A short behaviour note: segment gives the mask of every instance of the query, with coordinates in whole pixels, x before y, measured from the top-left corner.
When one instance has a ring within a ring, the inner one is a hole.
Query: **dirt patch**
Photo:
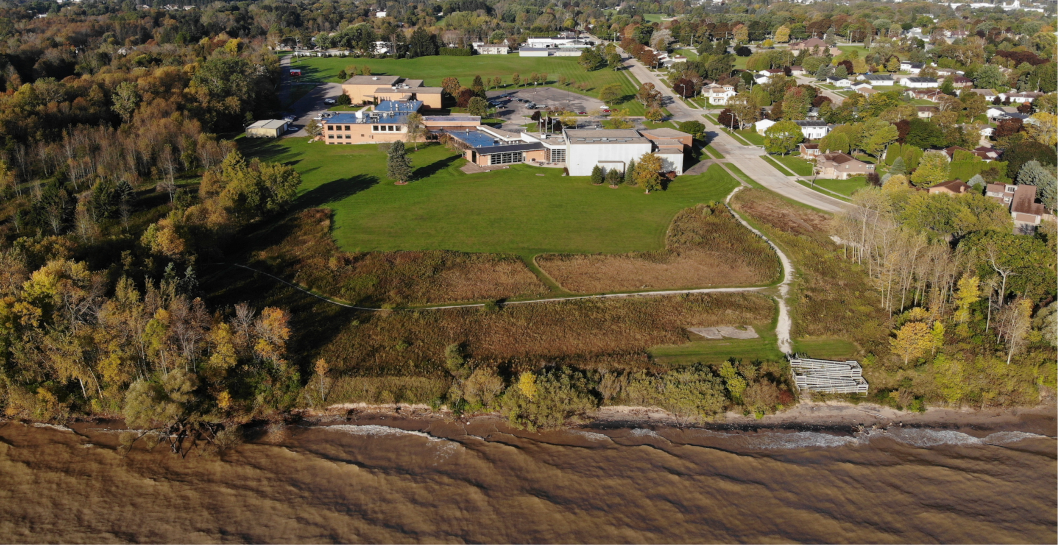
[[[831,219],[830,216],[804,207],[792,206],[772,192],[756,189],[750,189],[742,192],[738,201],[738,209],[752,216],[757,220],[764,222],[783,231],[804,235],[811,235],[818,236],[828,231],[827,227]]]
[[[282,234],[279,240],[257,242],[258,246],[249,253],[248,264],[338,299],[362,305],[396,305],[493,300],[505,298],[541,296],[548,293],[548,288],[534,275],[520,258],[511,255],[466,253],[446,251],[415,251],[348,253],[338,249],[332,240],[330,211],[326,209],[310,209],[291,216],[272,231]]]
[[[665,251],[616,255],[544,255],[537,258],[538,265],[567,290],[577,293],[594,293],[721,286],[743,286],[765,284],[778,277],[780,270],[779,262],[767,243],[747,230],[721,205],[701,205],[683,211],[676,216],[667,234],[667,247]]]
[[[740,339],[752,339],[760,337],[752,326],[744,326],[743,329],[727,326],[720,327],[702,328],[688,328],[689,331],[709,339],[721,339],[725,338]]]

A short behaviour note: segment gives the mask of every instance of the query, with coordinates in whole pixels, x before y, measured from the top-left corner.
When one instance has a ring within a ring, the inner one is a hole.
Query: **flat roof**
[[[623,143],[646,143],[650,141],[635,130],[631,129],[601,129],[597,130],[589,129],[578,129],[574,130],[566,130],[565,133],[568,140],[571,144],[589,144],[606,142],[618,144]]]
[[[284,120],[259,120],[250,125],[245,128],[248,129],[255,129],[260,128],[273,129],[282,128],[287,125],[288,122]]]
[[[382,101],[373,109],[377,112],[414,112],[419,110],[423,105],[422,101]]]
[[[458,122],[462,122],[481,121],[481,116],[424,116],[424,121],[441,122],[449,121]]]
[[[342,83],[345,85],[368,85],[387,86],[392,85],[402,80],[401,76],[368,76],[360,75],[358,76],[354,76]]]
[[[448,133],[454,138],[474,148],[497,146],[510,144],[509,142],[496,138],[493,136],[477,130],[468,130],[466,131],[449,131]]]

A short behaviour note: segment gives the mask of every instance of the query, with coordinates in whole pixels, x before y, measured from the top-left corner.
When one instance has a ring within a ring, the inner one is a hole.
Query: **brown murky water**
[[[817,432],[723,432],[700,429],[621,429],[512,435],[491,421],[457,424],[389,420],[315,427],[290,427],[288,437],[277,444],[251,442],[215,459],[192,456],[183,461],[163,450],[139,450],[122,459],[114,450],[119,435],[98,424],[82,424],[73,432],[9,423],[0,425],[0,542],[324,543],[335,542],[688,543],[692,542],[993,543],[1057,543],[1057,444],[1055,436],[1018,432],[978,432],[897,428],[858,436]]]

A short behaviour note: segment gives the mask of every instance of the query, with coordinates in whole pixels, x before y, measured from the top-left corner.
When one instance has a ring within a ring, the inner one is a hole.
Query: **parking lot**
[[[553,108],[584,115],[586,123],[595,124],[606,116],[601,107],[605,105],[598,100],[565,90],[547,87],[510,90],[500,90],[487,92],[487,98],[498,105],[494,117],[505,120],[505,125],[515,125],[522,126],[528,123],[527,117],[532,116],[535,110],[544,111]],[[530,103],[536,105],[536,109],[529,108]]]

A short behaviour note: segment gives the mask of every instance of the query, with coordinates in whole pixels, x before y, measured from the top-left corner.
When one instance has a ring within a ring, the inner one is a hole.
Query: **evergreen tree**
[[[406,184],[412,175],[412,164],[411,159],[407,157],[404,143],[400,141],[395,141],[389,146],[388,151],[387,176],[395,180],[395,184],[401,185]]]
[[[904,159],[902,157],[898,157],[894,162],[891,167],[889,172],[892,174],[907,174],[907,171]]]
[[[604,174],[602,168],[597,164],[592,170],[590,177],[590,180],[593,185],[601,185],[604,181]]]
[[[629,165],[627,167],[625,171],[624,180],[627,185],[632,186],[636,186],[637,184],[634,174],[636,166],[636,163],[634,159],[630,159]]]

